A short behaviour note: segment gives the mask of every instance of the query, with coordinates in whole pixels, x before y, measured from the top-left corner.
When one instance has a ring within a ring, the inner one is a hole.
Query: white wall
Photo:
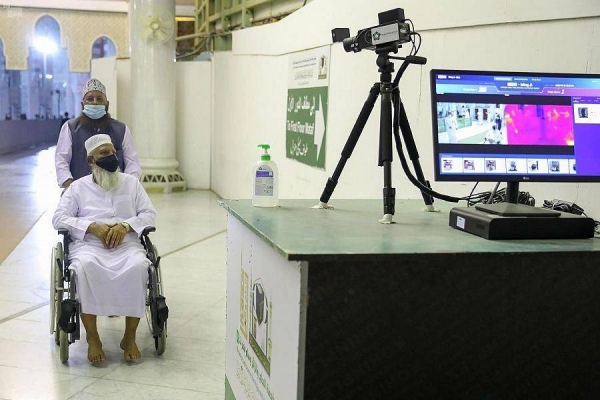
[[[118,91],[117,82],[117,59],[114,57],[107,57],[95,59],[92,59],[90,77],[100,80],[106,88],[106,96],[109,103],[109,112],[112,118],[119,119]]]
[[[117,99],[117,105],[118,119],[130,127],[132,124],[132,115],[131,92],[131,81],[130,60],[127,58],[120,58],[116,60]]]
[[[211,91],[211,61],[205,61],[201,62],[182,62],[176,63],[177,88],[176,93],[176,129],[177,133],[176,152],[176,157],[180,164],[179,170],[187,181],[188,188],[197,189],[210,189],[210,173],[211,169],[210,160],[211,143],[210,132],[212,110]]]
[[[213,80],[214,84],[211,188],[225,198],[250,198],[248,181],[251,168],[260,155],[256,145],[264,142],[271,143],[273,158],[278,164],[281,176],[280,193],[281,198],[318,198],[328,177],[332,174],[349,133],[373,83],[379,80],[374,52],[366,51],[356,54],[345,53],[339,44],[332,46],[330,81],[326,171],[321,171],[284,158],[288,53],[330,43],[330,29],[336,27],[350,27],[352,32],[377,24],[377,13],[400,6],[395,0],[368,2],[361,0],[315,0],[301,10],[275,24],[239,31],[234,34],[233,52],[215,54],[213,60]],[[426,66],[410,66],[402,79],[400,88],[421,157],[421,161],[426,177],[433,180],[432,142],[429,87],[429,71],[434,68],[443,68],[551,72],[600,73],[600,2],[596,0],[537,0],[525,2],[517,0],[472,0],[456,3],[439,0],[407,0],[403,4],[407,18],[411,18],[424,38],[419,55],[429,58]],[[332,204],[336,198],[381,198],[383,174],[377,163],[379,106],[377,106],[365,129],[353,155],[348,162],[332,198]],[[600,193],[600,184],[531,184],[521,184],[521,189],[530,191],[540,205],[546,199],[558,198],[576,202],[596,217],[600,218],[600,204],[594,202]],[[393,164],[393,179],[398,198],[420,198],[419,193],[404,176],[396,158]],[[467,196],[473,184],[431,182],[436,190],[455,195]],[[483,184],[478,189],[488,189],[493,185]]]

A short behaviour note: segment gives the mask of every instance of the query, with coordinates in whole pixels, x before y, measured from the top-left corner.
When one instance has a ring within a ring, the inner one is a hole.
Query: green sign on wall
[[[290,56],[289,79],[287,102],[286,135],[286,157],[317,168],[325,169],[328,93],[330,46],[296,54]]]

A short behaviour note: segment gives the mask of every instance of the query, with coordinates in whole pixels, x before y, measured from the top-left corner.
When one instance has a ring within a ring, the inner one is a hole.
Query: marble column
[[[175,92],[175,0],[129,0],[129,9],[132,103],[132,131],[142,168],[141,182],[145,188],[160,188],[167,194],[175,188],[186,189],[186,181],[177,170],[179,164],[175,157],[176,153]]]

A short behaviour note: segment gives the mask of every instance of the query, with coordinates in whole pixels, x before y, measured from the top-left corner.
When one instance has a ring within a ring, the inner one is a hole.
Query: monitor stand
[[[502,216],[511,217],[542,217],[546,218],[551,217],[560,217],[560,212],[556,211],[523,204],[503,203],[496,203],[494,204],[488,204],[476,205],[475,208],[480,211]]]
[[[490,204],[481,204],[474,206],[477,210],[503,216],[518,217],[560,217],[560,212],[552,210],[518,203],[519,189],[519,182],[507,182],[506,197],[506,202]]]

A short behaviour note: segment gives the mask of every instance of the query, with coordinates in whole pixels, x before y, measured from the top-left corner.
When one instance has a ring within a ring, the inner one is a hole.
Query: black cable
[[[392,85],[393,121],[393,133],[396,145],[396,149],[404,172],[409,181],[423,193],[427,194],[432,197],[445,201],[457,203],[462,200],[468,200],[468,197],[455,197],[439,193],[435,191],[418,180],[413,174],[409,167],[404,153],[400,136],[399,118],[400,114],[400,105],[401,103],[399,91],[399,81],[401,76],[407,67],[409,63],[406,59],[399,69]]]
[[[467,203],[467,207],[469,207],[470,206],[471,200],[473,193],[477,186],[478,186],[479,182],[476,182],[471,191],[468,197]]]
[[[409,24],[409,32],[410,40],[412,44],[412,48],[409,54],[410,55],[416,55],[417,51],[418,51],[416,45],[414,38],[415,30],[412,20],[408,19],[404,20],[407,21]]]
[[[473,205],[482,203],[484,204],[488,204],[500,202],[503,198],[502,197],[502,190],[498,191],[491,191],[493,192],[488,191],[479,193],[473,196],[469,199],[468,206],[472,206]]]
[[[419,39],[419,41],[415,55],[417,54],[420,49],[422,41],[422,39],[421,35],[417,32],[412,32],[411,35],[417,36]]]
[[[542,207],[548,209],[556,210],[568,213],[579,215],[585,215],[584,211],[581,207],[574,203],[556,199],[550,201],[545,199]]]
[[[487,191],[473,194],[474,190],[480,182],[476,182],[469,195],[465,198],[467,201],[467,207],[473,206],[477,204],[489,204],[506,202],[506,189],[504,188],[497,190],[501,182],[498,182],[492,191]],[[523,204],[531,205],[531,206],[535,205],[535,199],[527,192],[520,191],[518,197],[518,203]]]
[[[490,194],[486,202],[486,204],[491,204],[493,199],[495,196],[497,192],[499,186],[501,182],[498,182]]]
[[[411,183],[424,193],[441,200],[457,203],[462,200],[467,200],[468,197],[459,198],[439,193],[428,187],[416,179],[409,167],[403,150],[399,132],[399,117],[400,108],[399,93],[396,93],[396,101],[393,101],[394,120],[393,129],[393,134],[395,139],[397,152],[399,156],[403,170],[404,170],[405,174]]]
[[[409,55],[416,55],[416,44],[411,34],[411,39],[412,47],[410,53],[409,51]]]
[[[306,5],[307,1],[308,0],[304,0],[304,2],[302,6],[303,7]]]
[[[419,33],[415,31],[415,27],[414,24],[411,19],[405,19],[409,24],[410,30],[409,34],[411,37],[411,42],[413,46],[412,51],[411,49],[410,55],[416,55],[418,52],[420,48],[422,39]],[[419,38],[419,42],[418,46],[416,45],[415,40],[413,36],[417,36]],[[414,49],[414,54],[413,52]]]

